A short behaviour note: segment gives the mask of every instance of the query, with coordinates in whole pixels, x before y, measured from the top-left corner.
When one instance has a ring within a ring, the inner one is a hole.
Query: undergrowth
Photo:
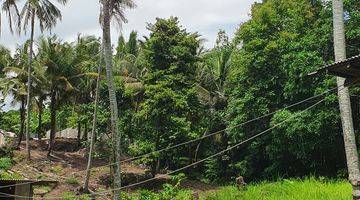
[[[351,200],[351,187],[349,183],[345,181],[333,181],[319,180],[312,178],[307,178],[309,179],[301,180],[294,179],[288,180],[284,180],[272,183],[266,182],[254,185],[249,185],[244,189],[239,190],[237,187],[233,186],[224,187],[219,191],[204,195],[201,199],[204,200],[252,200],[256,199],[267,200],[336,200]]]

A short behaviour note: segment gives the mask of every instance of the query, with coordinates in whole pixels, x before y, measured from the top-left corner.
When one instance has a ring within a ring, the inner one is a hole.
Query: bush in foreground
[[[203,200],[251,200],[255,199],[272,200],[342,200],[351,200],[351,186],[345,181],[329,181],[317,180],[313,178],[302,180],[285,180],[273,183],[266,183],[266,182],[255,185],[251,185],[247,186],[245,190],[240,190],[234,186],[225,187],[219,191],[204,195]]]

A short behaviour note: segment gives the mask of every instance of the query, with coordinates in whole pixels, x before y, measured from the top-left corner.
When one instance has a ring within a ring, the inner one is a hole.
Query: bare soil
[[[31,154],[31,160],[29,161],[25,160],[26,155],[24,143],[21,145],[20,150],[14,151],[14,160],[17,162],[12,170],[27,179],[34,180],[55,180],[59,183],[54,187],[44,189],[40,188],[35,191],[35,197],[62,197],[66,191],[67,192],[78,194],[83,183],[87,164],[87,158],[85,154],[86,150],[82,149],[78,151],[74,151],[76,143],[78,142],[61,139],[55,142],[58,146],[50,158],[47,155],[46,146],[47,146],[45,141],[31,141],[31,145],[32,149]],[[90,180],[90,190],[96,192],[109,190],[109,182],[107,181],[110,173],[109,163],[106,159],[94,158],[93,163],[93,167]],[[181,185],[182,188],[190,189],[198,193],[202,193],[206,191],[212,191],[217,190],[217,187],[196,181],[190,181],[186,180]],[[170,182],[170,177],[163,177],[140,186],[132,190],[126,191],[130,193],[139,188],[156,191],[161,189],[164,183]],[[122,163],[122,173],[141,174],[145,174],[145,169],[138,166],[132,163]],[[37,195],[36,192],[41,193],[41,195]],[[102,199],[106,199],[109,197],[102,197]],[[62,149],[58,147],[64,147]]]

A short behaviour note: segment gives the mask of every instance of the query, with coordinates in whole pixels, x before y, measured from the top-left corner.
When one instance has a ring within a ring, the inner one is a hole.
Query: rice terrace
[[[0,0],[0,200],[56,199],[75,200],[322,200],[360,200],[360,171],[359,158],[360,136],[360,0],[354,0],[157,0]]]

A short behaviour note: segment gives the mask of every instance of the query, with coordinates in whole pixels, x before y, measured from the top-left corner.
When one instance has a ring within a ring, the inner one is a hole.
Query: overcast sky
[[[164,0],[135,0],[138,8],[131,10],[127,10],[126,13],[129,22],[123,25],[122,32],[127,38],[131,30],[137,30],[140,36],[147,35],[146,22],[154,22],[156,17],[166,18],[171,16],[175,16],[179,17],[181,24],[191,32],[198,32],[207,40],[206,47],[212,47],[219,29],[223,29],[231,36],[234,32],[240,23],[246,21],[249,17],[251,5],[257,0]],[[61,7],[63,18],[54,29],[52,33],[57,35],[65,41],[74,41],[78,33],[90,35],[91,34],[100,36],[100,30],[98,22],[99,8],[98,0],[69,0],[69,2],[65,7]],[[0,38],[0,43],[7,46],[13,50],[18,42],[22,42],[29,36],[15,36],[11,35],[8,28],[6,19],[3,19],[3,27],[2,34]],[[117,41],[121,29],[114,27],[112,31],[113,43]],[[36,36],[40,35],[39,28],[36,32]]]
[[[178,16],[182,26],[192,32],[199,32],[207,41],[205,44],[208,49],[213,46],[219,29],[225,30],[231,37],[240,23],[246,21],[249,17],[251,6],[254,2],[260,0],[135,0],[138,8],[125,11],[129,22],[123,25],[122,29],[113,27],[112,31],[113,43],[114,44],[122,31],[126,38],[132,30],[138,31],[140,37],[148,34],[146,27],[146,23],[153,23],[157,17],[166,18],[173,16]],[[101,36],[101,31],[98,24],[99,6],[98,0],[70,0],[66,6],[61,6],[63,18],[54,29],[52,33],[58,35],[63,41],[74,41],[78,33]],[[18,42],[20,44],[30,36],[23,35],[19,36],[15,35],[11,35],[7,24],[7,20],[4,16],[3,21],[2,34],[0,38],[0,43],[13,50]],[[39,28],[36,31],[36,38],[40,35]],[[12,107],[7,104],[4,109],[7,110]],[[8,104],[11,98],[5,100]],[[19,1],[24,3],[24,0]]]

